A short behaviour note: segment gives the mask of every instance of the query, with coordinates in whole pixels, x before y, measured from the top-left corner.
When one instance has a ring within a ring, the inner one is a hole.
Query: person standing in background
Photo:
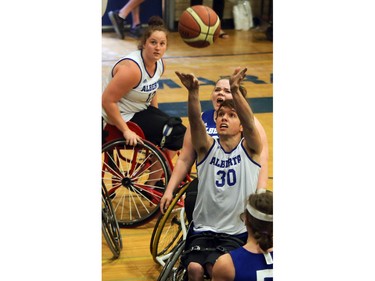
[[[130,13],[132,13],[132,26],[130,30],[130,34],[137,38],[141,38],[142,32],[140,18],[140,6],[145,0],[129,0],[127,4],[123,6],[120,10],[113,11],[109,11],[108,16],[114,28],[116,33],[120,39],[124,39],[125,35],[124,26],[125,20]]]

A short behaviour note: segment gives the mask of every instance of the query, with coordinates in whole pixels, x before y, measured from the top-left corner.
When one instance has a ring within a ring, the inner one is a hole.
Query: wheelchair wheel
[[[127,146],[124,139],[118,139],[105,144],[102,148],[102,182],[106,189],[113,205],[118,223],[120,227],[134,227],[145,223],[152,219],[159,211],[159,203],[170,177],[171,170],[167,160],[162,151],[149,141],[143,140],[144,144],[138,144],[135,146]]]
[[[184,195],[189,185],[189,182],[181,187],[168,208],[164,215],[160,216],[157,221],[153,230],[150,243],[150,248],[151,254],[155,262],[157,262],[156,257],[158,257],[169,254],[184,237],[182,229],[184,227],[187,231],[188,225],[186,215],[184,209]]]
[[[180,281],[187,280],[185,276],[186,274],[186,270],[182,264],[180,262],[180,258],[183,252],[185,244],[185,240],[182,240],[175,248],[172,253],[170,257],[165,264],[157,280],[158,281],[168,281],[166,280]]]
[[[113,207],[104,186],[102,184],[102,232],[105,239],[110,249],[113,254],[113,258],[118,258],[123,247],[122,243],[122,239],[118,223],[116,219],[115,214],[113,210]]]

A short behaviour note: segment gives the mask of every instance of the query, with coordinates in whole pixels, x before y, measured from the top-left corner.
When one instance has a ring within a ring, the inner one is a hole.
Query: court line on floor
[[[251,106],[252,109],[255,114],[260,113],[273,113],[273,97],[262,97],[260,98],[248,98],[247,100]],[[167,103],[159,103],[159,108],[166,113],[171,116],[175,116],[186,117],[187,115],[187,102],[175,102]],[[204,111],[212,109],[212,100],[204,100],[206,101],[201,101],[201,105],[202,111]]]

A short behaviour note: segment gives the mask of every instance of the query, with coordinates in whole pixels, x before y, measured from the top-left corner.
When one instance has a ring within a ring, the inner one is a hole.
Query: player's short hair
[[[228,99],[226,100],[220,104],[219,109],[218,107],[217,112],[219,112],[222,107],[227,107],[235,110],[235,108],[234,101],[232,99]]]

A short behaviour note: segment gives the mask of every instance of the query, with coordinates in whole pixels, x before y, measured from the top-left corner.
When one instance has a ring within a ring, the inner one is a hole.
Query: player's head
[[[242,126],[240,120],[236,111],[233,99],[227,99],[220,104],[218,109],[216,112],[216,120],[215,118],[217,132],[219,136],[222,135],[230,136],[240,134],[242,133]]]
[[[230,88],[229,78],[222,78],[218,80],[217,81],[213,90],[211,94],[211,98],[214,110],[217,111],[221,103],[226,100],[234,98],[233,97]],[[240,86],[240,90],[243,96],[246,97],[247,93],[246,89],[242,86]]]
[[[244,220],[247,227],[249,233],[254,237],[257,242],[259,246],[264,252],[273,247],[273,192],[269,191],[265,191],[263,192],[250,195],[246,204],[245,210],[242,216]]]
[[[211,98],[214,110],[216,111],[219,107],[221,103],[228,99],[232,99],[232,95],[230,89],[229,79],[225,78],[221,79],[219,79],[216,83],[214,88],[211,94]]]
[[[148,43],[154,43],[156,42],[164,44],[164,48],[163,53],[163,55],[167,47],[168,37],[168,29],[165,27],[164,22],[162,18],[158,16],[151,16],[148,22],[148,26],[144,32],[139,42],[138,47],[139,50],[142,50],[146,48]]]

